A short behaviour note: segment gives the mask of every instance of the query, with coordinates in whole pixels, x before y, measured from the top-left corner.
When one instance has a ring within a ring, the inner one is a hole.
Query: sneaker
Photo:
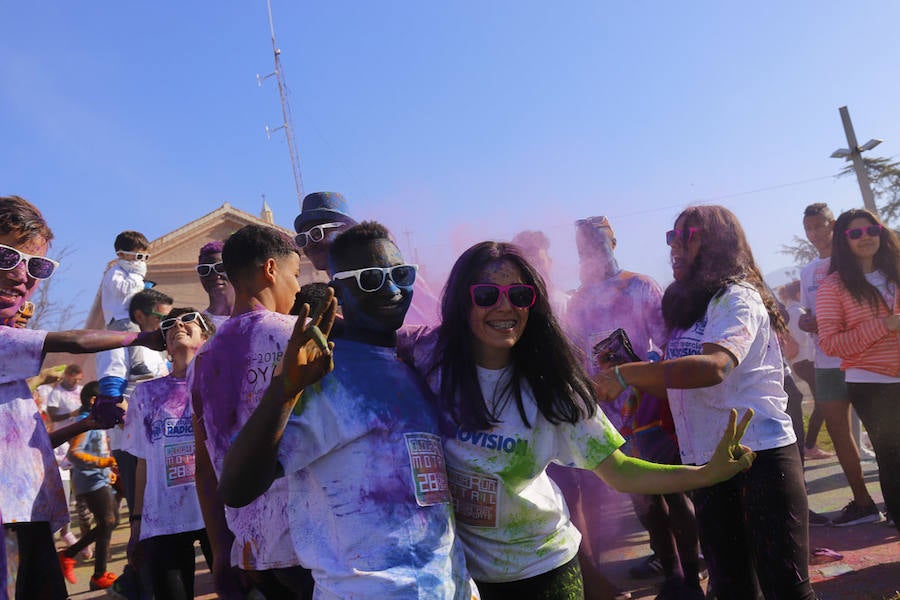
[[[861,460],[865,460],[868,461],[876,459],[876,455],[873,450],[868,448],[863,445],[860,445],[859,450]]]
[[[110,588],[114,583],[118,576],[110,572],[106,572],[99,576],[93,575],[90,579],[90,584],[89,582],[90,590],[92,591]]]
[[[90,544],[84,548],[80,553],[84,560],[91,560],[94,555],[93,548],[93,544]]]
[[[117,578],[107,592],[108,596],[121,600],[140,600],[142,593],[139,585],[136,579],[135,574],[130,565],[126,565],[121,576]]]
[[[804,458],[808,460],[818,460],[830,458],[834,457],[836,455],[834,453],[823,450],[817,446],[810,448],[804,448]]]
[[[809,516],[808,518],[809,526],[812,527],[828,526],[832,525],[832,521],[824,515],[815,512],[809,509]]]
[[[63,575],[68,582],[75,585],[77,582],[75,571],[76,560],[65,555],[63,550],[58,553],[61,568]]]
[[[882,519],[882,515],[878,510],[874,503],[867,507],[863,507],[859,505],[852,499],[842,510],[840,515],[833,520],[832,524],[837,527],[843,527],[866,523],[878,522]]]
[[[663,574],[663,570],[660,559],[656,554],[652,554],[644,559],[637,565],[630,568],[628,572],[630,577],[634,579],[648,579],[656,577]]]

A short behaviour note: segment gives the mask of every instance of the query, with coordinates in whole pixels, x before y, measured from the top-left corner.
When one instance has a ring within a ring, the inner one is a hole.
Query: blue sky
[[[762,270],[767,273],[791,264],[778,250],[800,232],[801,211],[809,202],[826,201],[837,211],[862,204],[855,180],[831,178],[844,164],[828,155],[846,144],[837,107],[848,105],[861,143],[874,136],[886,140],[872,155],[900,155],[897,72],[899,3],[871,2],[722,3],[602,2],[273,2],[276,32],[289,88],[305,189],[342,191],[357,217],[380,219],[394,231],[408,255],[417,255],[433,279],[439,279],[466,246],[486,238],[507,239],[521,229],[543,229],[551,238],[557,286],[577,286],[572,221],[589,215],[608,214],[617,233],[619,264],[667,283],[671,278],[663,235],[684,205],[700,202],[724,203],[740,217]],[[273,71],[265,0],[239,2],[75,3],[5,3],[0,10],[0,137],[0,193],[22,195],[42,208],[56,234],[55,249],[74,248],[55,282],[57,292],[87,310],[118,231],[137,228],[154,239],[226,203],[258,215],[264,194],[279,224],[290,227],[298,208],[284,137],[276,133],[267,141],[263,127],[280,125],[281,113],[274,79],[257,86],[256,75]]]

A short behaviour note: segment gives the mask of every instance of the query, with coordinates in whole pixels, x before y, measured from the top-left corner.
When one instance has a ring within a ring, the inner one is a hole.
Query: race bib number
[[[165,446],[166,480],[167,487],[171,487],[188,484],[193,484],[195,480],[195,465],[194,442],[184,442]]]
[[[457,520],[466,524],[474,526],[496,528],[497,524],[499,479],[495,477],[476,473],[448,469],[449,486],[454,505],[454,510]]]
[[[417,503],[420,507],[451,502],[450,498],[442,442],[437,435],[425,433],[406,433],[405,437],[411,465],[411,470]]]

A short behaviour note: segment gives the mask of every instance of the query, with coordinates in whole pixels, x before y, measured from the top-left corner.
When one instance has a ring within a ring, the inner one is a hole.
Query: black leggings
[[[520,600],[584,600],[584,588],[579,564],[577,556],[569,562],[557,568],[537,576],[517,581],[501,583],[487,583],[476,581],[481,600],[505,600],[513,598]]]
[[[35,598],[54,600],[65,600],[68,595],[48,522],[24,522],[4,525],[7,535],[16,535],[18,548],[18,567],[16,585],[16,599]]]
[[[894,519],[895,526],[900,530],[900,462],[900,383],[851,383],[847,383],[849,400],[869,434],[877,460],[880,484],[887,510]]]
[[[85,494],[78,494],[78,498],[84,500],[93,515],[95,523],[94,527],[90,530],[74,544],[63,550],[64,555],[73,559],[79,552],[91,543],[95,543],[94,562],[94,575],[98,577],[106,572],[111,535],[117,524],[115,506],[112,489],[108,484],[103,487]]]
[[[208,566],[212,567],[211,547],[205,529],[151,537],[139,542],[143,545],[151,578],[154,595],[157,599],[178,600],[188,600],[194,598],[195,555],[194,542],[199,542]]]
[[[808,506],[799,451],[795,443],[781,448],[759,451],[751,468],[720,484],[693,492],[701,544],[708,566],[711,584],[718,600],[756,600],[762,596],[767,600],[814,599],[808,573],[809,542],[808,525]]]

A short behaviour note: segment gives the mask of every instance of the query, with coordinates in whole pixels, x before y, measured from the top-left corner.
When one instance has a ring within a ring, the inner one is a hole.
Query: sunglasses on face
[[[501,296],[506,296],[513,307],[522,309],[529,308],[536,303],[536,291],[533,285],[525,284],[502,285],[487,283],[470,285],[470,296],[474,305],[483,308],[491,308],[499,303]]]
[[[199,312],[189,312],[177,317],[165,318],[160,321],[160,329],[164,332],[176,326],[179,322],[183,324],[196,323],[205,331],[206,329],[202,316]]]
[[[694,234],[700,232],[699,228],[692,227],[685,229],[673,229],[666,232],[666,241],[667,245],[672,246],[676,240],[680,241],[683,245],[690,243],[693,238]]]
[[[222,275],[227,277],[223,262],[219,261],[220,262],[205,264],[197,264],[196,269],[200,277],[206,277],[214,272],[217,274]]]
[[[0,244],[0,270],[13,270],[24,261],[26,262],[26,269],[29,276],[35,279],[46,279],[50,278],[59,264],[57,261],[44,257],[27,254],[15,248]]]
[[[854,228],[845,230],[845,235],[852,240],[858,240],[863,237],[864,234],[870,237],[878,237],[883,229],[882,225],[873,224],[863,228]]]
[[[298,233],[295,238],[295,241],[298,246],[302,248],[306,246],[310,243],[316,243],[320,242],[325,238],[325,229],[334,229],[344,227],[346,223],[338,222],[332,222],[330,223],[325,223],[311,227],[307,231]]]
[[[132,260],[142,261],[146,261],[150,259],[151,254],[146,252],[137,252],[121,250],[117,252],[124,254],[131,255],[135,258]]]
[[[332,279],[344,279],[355,278],[360,290],[366,292],[375,292],[381,289],[385,282],[386,277],[399,287],[407,288],[414,285],[418,265],[412,264],[403,264],[390,267],[372,267],[335,273]]]

